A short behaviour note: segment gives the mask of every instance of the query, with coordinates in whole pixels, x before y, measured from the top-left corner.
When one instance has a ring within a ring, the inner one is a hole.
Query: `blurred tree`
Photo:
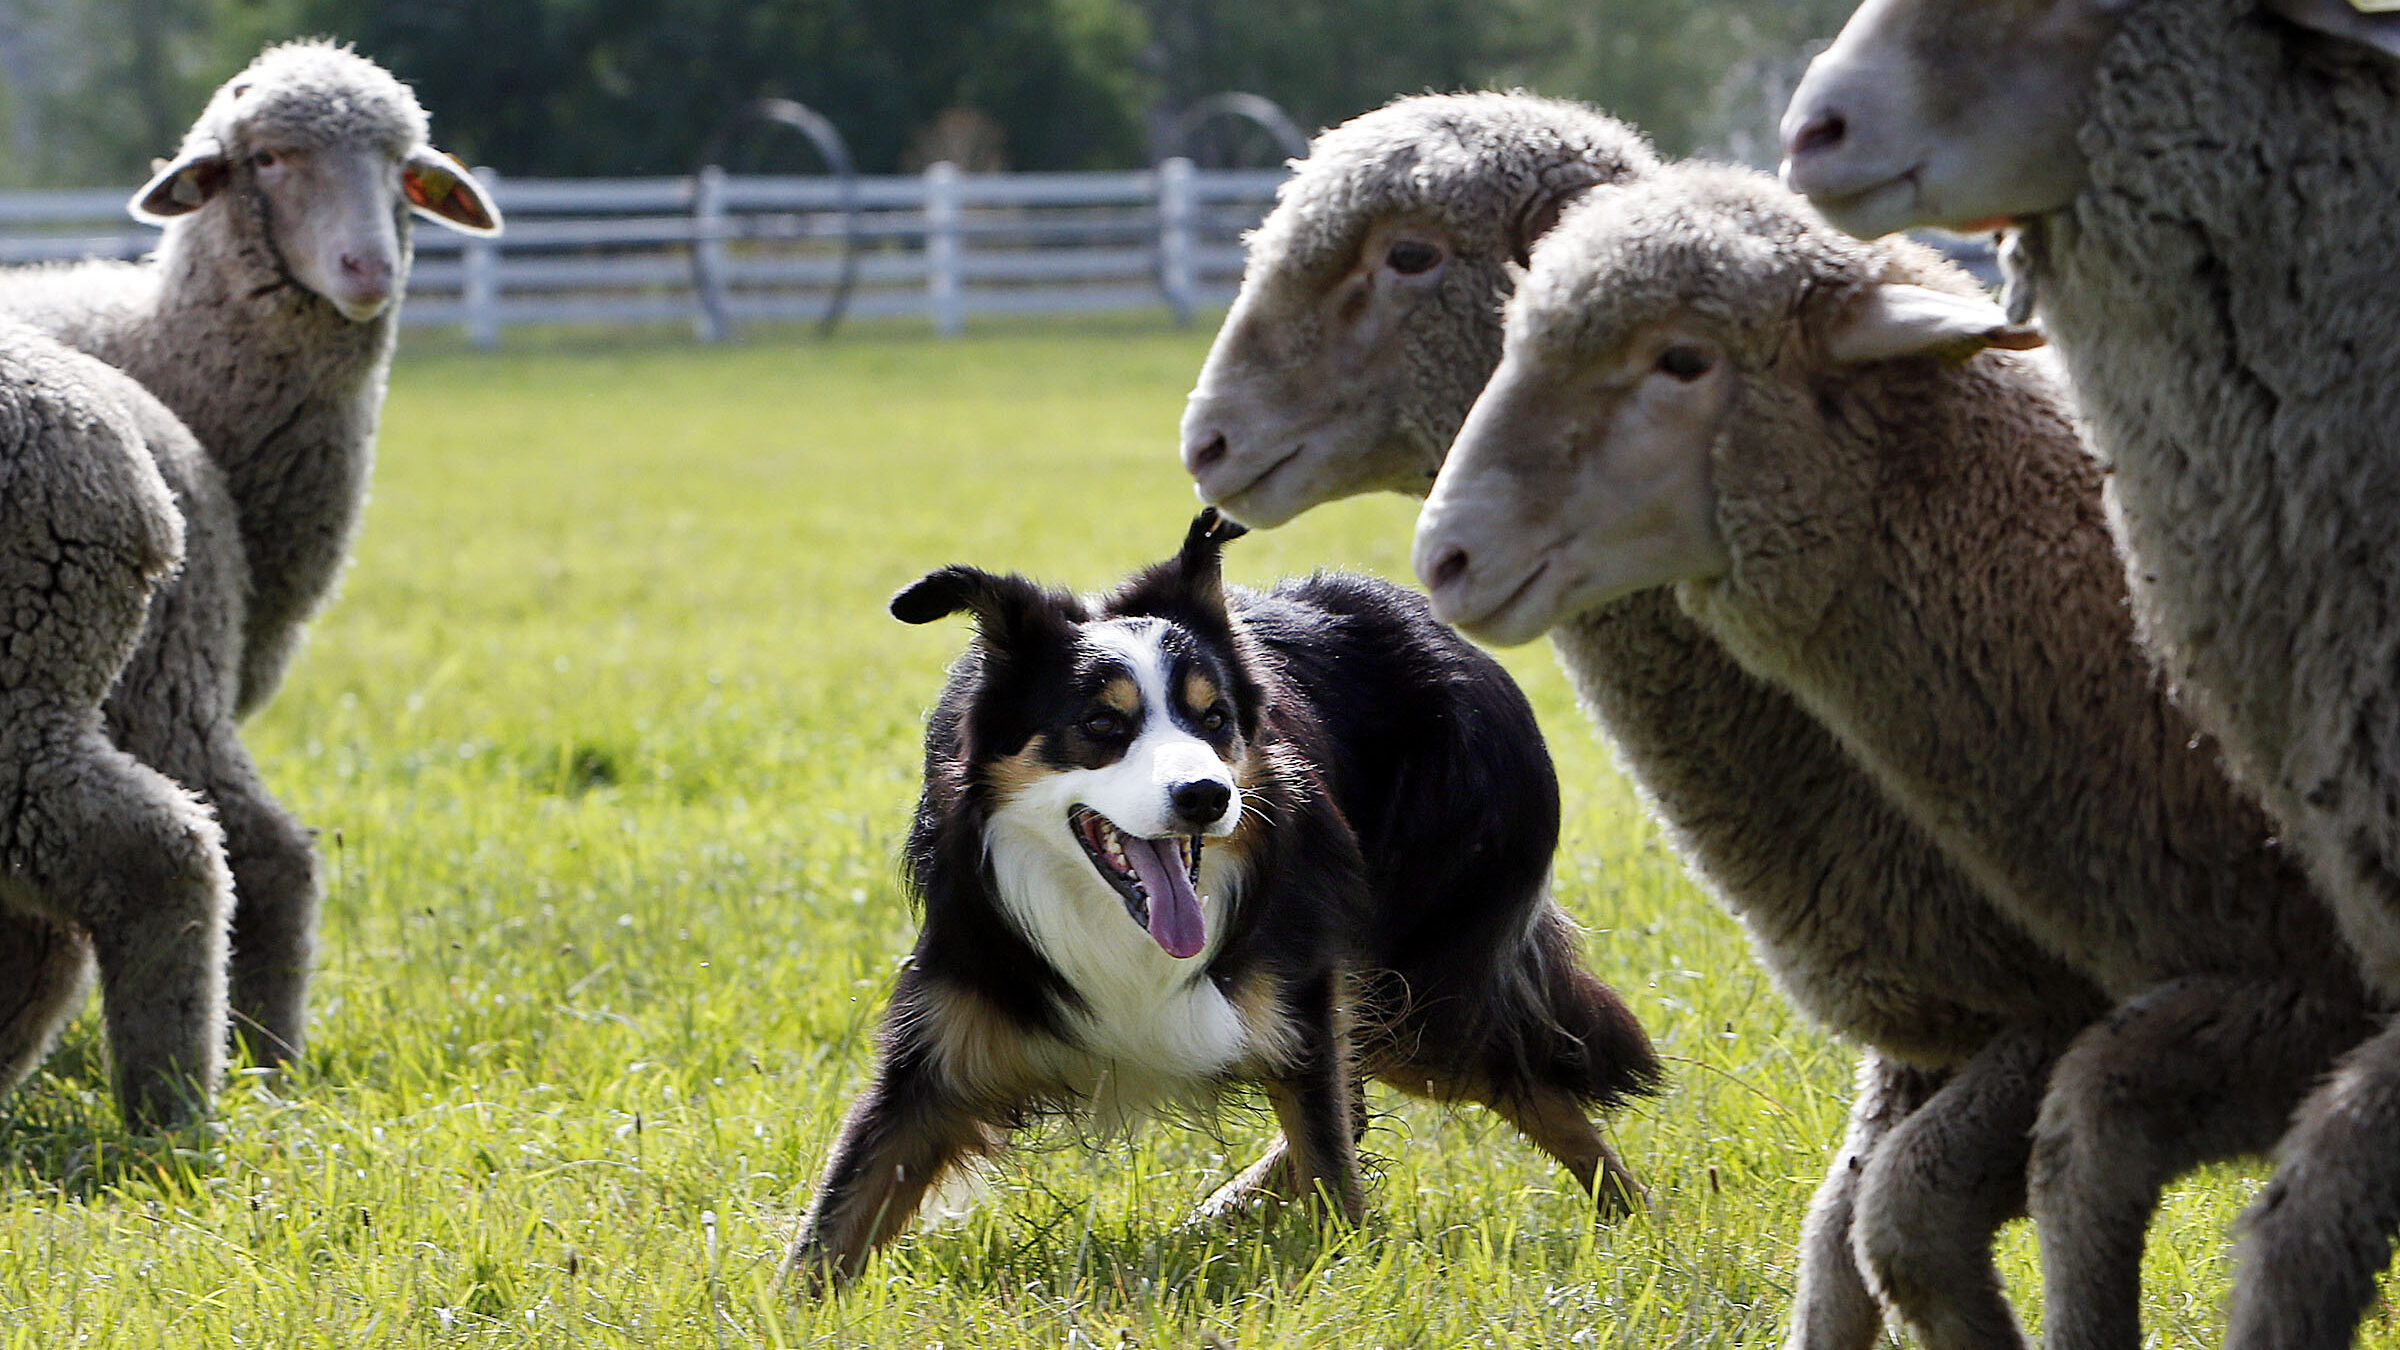
[[[1858,0],[1514,0],[1515,33],[1509,57],[1490,71],[1495,83],[1512,83],[1588,100],[1644,128],[1664,152],[1677,155],[1701,153],[1766,165],[1778,157],[1773,128],[1807,59],[1837,32]]]
[[[446,148],[517,175],[675,174],[688,170],[707,136],[752,98],[793,97],[824,112],[850,140],[862,170],[895,171],[960,127],[978,126],[977,160],[1024,169],[1128,167],[1148,159],[1173,115],[1204,94],[1239,89],[1271,97],[1310,131],[1404,94],[1431,89],[1521,86],[1593,101],[1644,126],[1668,153],[1701,151],[1761,161],[1773,158],[1772,121],[1812,46],[1835,32],[1851,0],[1067,0],[0,0],[0,184],[136,182],[150,156],[167,152],[208,91],[270,38],[324,32],[352,41],[416,86]]]
[[[265,41],[293,32],[300,0],[0,0],[0,187],[47,182],[110,184],[140,182],[151,157],[170,154],[209,91],[252,56]]]
[[[1006,160],[1020,166],[1072,168],[1130,163],[1140,153],[1130,66],[1136,29],[1123,7],[1105,0],[452,0],[302,0],[306,21],[350,39],[412,83],[437,117],[438,136],[460,156],[517,173],[563,175],[685,172],[708,135],[745,102],[764,96],[792,97],[825,113],[848,138],[863,170],[894,171],[911,139],[951,107],[977,107],[1004,128]]]

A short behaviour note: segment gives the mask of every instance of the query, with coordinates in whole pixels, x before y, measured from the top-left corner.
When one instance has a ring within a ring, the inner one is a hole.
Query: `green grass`
[[[210,1133],[166,1144],[125,1135],[105,1098],[95,1020],[80,1021],[44,1074],[0,1106],[0,1348],[113,1346],[1132,1346],[1775,1345],[1800,1215],[1841,1126],[1851,1056],[1794,1017],[1758,973],[1735,926],[1681,878],[1539,647],[1507,654],[1551,729],[1569,796],[1557,891],[1589,929],[1592,962],[1631,999],[1676,1068],[1671,1092],[1620,1120],[1620,1146],[1657,1189],[1651,1214],[1596,1230],[1562,1175],[1490,1119],[1376,1099],[1378,1175],[1364,1229],[1183,1230],[1182,1213],[1266,1139],[1259,1113],[1235,1110],[1205,1129],[1152,1126],[1131,1147],[1034,1146],[1004,1160],[978,1210],[895,1245],[845,1299],[799,1307],[774,1274],[841,1107],[869,1070],[871,1023],[914,928],[892,864],[914,789],[920,718],[965,630],[893,623],[884,598],[929,566],[965,560],[1096,588],[1173,549],[1193,501],[1173,459],[1174,423],[1206,333],[1086,323],[1023,327],[946,343],[895,330],[733,348],[565,343],[492,355],[413,350],[396,369],[367,529],[344,592],[250,739],[277,791],[320,830],[328,895],[312,1049],[297,1074],[237,1076]],[[2181,1188],[2157,1229],[2148,1325],[2170,1345],[2218,1334],[2230,1220],[2258,1182],[2255,1168]],[[1409,504],[1386,499],[1335,506],[1231,551],[1237,581],[1338,563],[1404,577]],[[2035,1317],[2030,1239],[2011,1231],[2009,1275]]]

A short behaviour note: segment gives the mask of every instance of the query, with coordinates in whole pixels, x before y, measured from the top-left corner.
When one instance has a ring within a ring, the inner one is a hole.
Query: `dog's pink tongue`
[[[1165,951],[1181,960],[1199,954],[1205,943],[1205,926],[1198,896],[1183,865],[1177,840],[1170,838],[1152,840],[1126,836],[1122,839],[1124,850],[1143,883],[1150,900],[1149,932]]]

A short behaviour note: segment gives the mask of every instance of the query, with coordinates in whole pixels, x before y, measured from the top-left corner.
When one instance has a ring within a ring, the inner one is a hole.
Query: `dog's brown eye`
[[[1395,271],[1405,275],[1418,275],[1430,270],[1441,261],[1441,251],[1433,245],[1415,240],[1401,240],[1392,244],[1387,252],[1386,263]]]
[[[278,162],[278,155],[271,150],[262,150],[253,153],[250,157],[250,162],[254,167],[261,168],[271,167]]]
[[[1221,730],[1227,725],[1229,720],[1224,710],[1220,707],[1212,707],[1200,718],[1200,726],[1203,731],[1213,732]]]
[[[1676,345],[1666,349],[1657,359],[1656,368],[1674,378],[1686,382],[1698,379],[1713,369],[1715,361],[1704,349],[1691,345]]]
[[[1113,713],[1095,713],[1085,717],[1080,728],[1088,735],[1098,738],[1108,738],[1123,734],[1125,723],[1121,716]]]

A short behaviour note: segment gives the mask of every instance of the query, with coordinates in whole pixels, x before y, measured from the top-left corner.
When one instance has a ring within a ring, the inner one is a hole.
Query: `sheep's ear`
[[[2369,47],[2391,57],[2400,58],[2400,0],[2267,0],[2267,8],[2302,28]]]
[[[221,148],[212,145],[156,165],[153,176],[128,202],[129,215],[142,223],[162,226],[172,219],[194,211],[221,192],[229,178],[228,162]]]
[[[1833,361],[1844,365],[1928,355],[1962,360],[1987,346],[2020,350],[2043,346],[2044,338],[2034,329],[2010,322],[2006,313],[1990,300],[1901,283],[1880,283],[1851,299],[1824,335],[1823,348]]]
[[[420,214],[463,233],[479,236],[500,235],[503,225],[498,207],[462,163],[442,151],[422,146],[410,152],[403,163],[402,186],[413,208]]]
[[[1530,267],[1530,251],[1557,223],[1566,209],[1597,184],[1580,183],[1569,187],[1556,187],[1546,183],[1518,210],[1508,226],[1508,243],[1511,259],[1521,268]]]

